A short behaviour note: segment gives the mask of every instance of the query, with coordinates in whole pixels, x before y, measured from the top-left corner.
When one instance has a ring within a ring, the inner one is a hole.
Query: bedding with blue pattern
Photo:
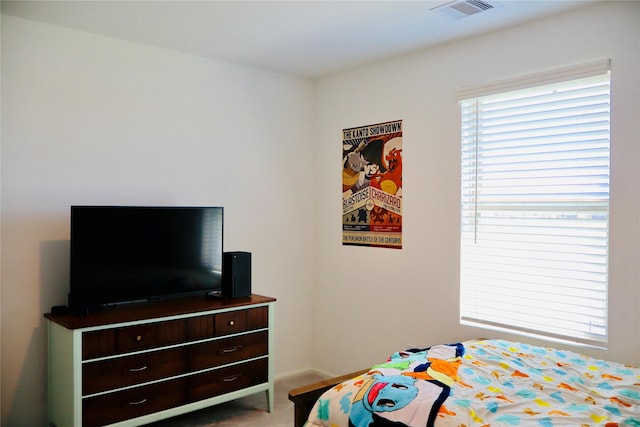
[[[367,373],[337,385],[323,394],[313,407],[306,427],[371,427],[394,426],[445,427],[549,427],[562,426],[585,427],[591,426],[620,427],[627,426],[640,427],[640,368],[597,359],[573,352],[502,340],[485,340],[466,343],[440,345],[422,349],[411,349],[393,354],[385,363],[372,367]]]

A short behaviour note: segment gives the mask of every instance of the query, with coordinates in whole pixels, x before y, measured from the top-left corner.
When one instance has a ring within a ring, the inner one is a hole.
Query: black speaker
[[[251,253],[247,252],[224,252],[223,257],[222,298],[242,298],[251,296]]]

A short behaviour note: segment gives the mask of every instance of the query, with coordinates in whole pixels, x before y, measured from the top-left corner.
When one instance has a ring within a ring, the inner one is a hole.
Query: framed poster
[[[343,144],[342,192],[343,212],[343,245],[351,245],[402,249],[402,119],[378,124],[343,129]]]

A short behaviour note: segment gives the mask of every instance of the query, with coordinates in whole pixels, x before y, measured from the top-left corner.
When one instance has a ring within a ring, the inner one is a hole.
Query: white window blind
[[[610,80],[607,68],[594,67],[595,73],[578,73],[580,78],[552,83],[479,97],[475,96],[461,100],[462,147],[461,230],[461,321],[589,343],[607,342],[607,319],[610,117]]]

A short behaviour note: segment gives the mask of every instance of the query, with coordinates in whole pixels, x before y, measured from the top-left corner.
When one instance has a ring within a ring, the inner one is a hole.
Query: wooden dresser
[[[67,314],[45,314],[48,324],[48,380],[49,422],[56,427],[133,426],[145,424],[259,392],[265,391],[269,410],[273,409],[273,307],[276,299],[252,294],[249,298],[211,300],[201,296],[124,305],[81,317]]]

